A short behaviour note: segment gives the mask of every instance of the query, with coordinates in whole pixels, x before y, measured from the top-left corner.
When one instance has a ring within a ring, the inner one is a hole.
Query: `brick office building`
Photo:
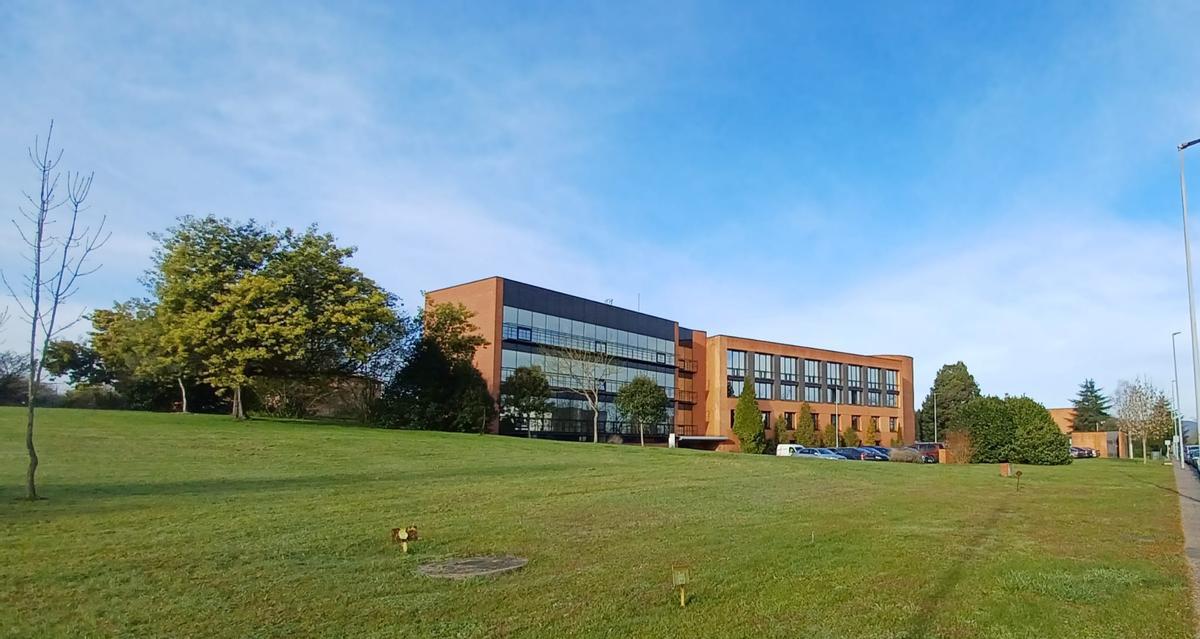
[[[600,351],[612,358],[601,396],[600,437],[635,434],[631,425],[623,423],[611,403],[620,387],[638,375],[648,376],[663,388],[671,402],[667,422],[646,428],[648,441],[666,442],[672,435],[682,445],[736,450],[737,444],[732,434],[732,412],[743,383],[754,383],[762,414],[769,428],[781,414],[791,428],[806,427],[795,422],[801,403],[807,401],[821,428],[847,424],[866,433],[872,421],[877,424],[882,444],[914,441],[913,358],[900,355],[862,355],[721,335],[708,336],[704,331],[682,327],[675,321],[498,277],[492,277],[426,293],[426,304],[458,302],[475,312],[475,323],[489,344],[476,352],[475,365],[481,371],[493,396],[499,398],[500,382],[520,366],[540,365],[554,388],[553,413],[527,426],[539,437],[590,441],[593,415],[584,400],[564,389],[565,381],[556,371],[562,370],[561,349]],[[527,427],[493,424],[493,432],[527,436]]]

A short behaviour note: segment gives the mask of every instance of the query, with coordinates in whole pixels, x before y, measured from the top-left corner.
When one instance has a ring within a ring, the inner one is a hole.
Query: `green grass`
[[[1057,468],[1025,467],[1020,492],[994,468],[831,462],[422,432],[399,432],[297,422],[233,423],[222,417],[52,410],[40,413],[41,503],[19,501],[25,462],[19,409],[0,411],[0,636],[450,637],[566,636],[645,637],[1146,637],[1182,639],[1193,636],[1177,504],[1169,468],[1096,459]],[[482,553],[512,553],[531,559],[523,572],[466,582],[433,581],[414,573],[422,560]],[[692,566],[691,604],[681,611],[670,585],[670,567],[678,561]],[[387,540],[390,528],[417,524],[423,539],[407,557]]]

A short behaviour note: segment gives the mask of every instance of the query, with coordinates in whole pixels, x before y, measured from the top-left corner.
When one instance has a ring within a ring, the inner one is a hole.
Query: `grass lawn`
[[[268,421],[235,424],[222,417],[55,410],[40,413],[41,503],[19,502],[25,465],[22,413],[0,407],[0,636],[450,637],[566,636],[647,637],[1120,637],[1191,638],[1193,631],[1177,504],[1169,467],[1094,459],[1059,468],[1025,467],[1020,492],[994,468],[803,460]],[[423,559],[508,552],[531,560],[516,574],[466,582],[433,581],[414,572]],[[693,599],[682,611],[669,584],[675,561],[691,564]],[[387,538],[392,527],[416,523],[423,538],[406,557]]]

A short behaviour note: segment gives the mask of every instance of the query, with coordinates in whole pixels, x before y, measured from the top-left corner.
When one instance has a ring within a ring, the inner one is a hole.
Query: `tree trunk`
[[[234,389],[232,411],[232,415],[235,420],[245,420],[245,414],[242,399],[242,387],[239,383]]]
[[[38,500],[35,477],[39,462],[34,443],[35,410],[37,390],[37,380],[39,363],[36,358],[36,347],[38,322],[34,319],[31,323],[31,337],[29,353],[30,370],[28,375],[27,394],[27,422],[25,443],[29,459],[26,478],[26,498],[30,500]],[[39,296],[39,287],[35,286],[33,311],[36,318],[38,312]]]
[[[1142,460],[1144,464],[1147,463],[1147,444],[1146,446],[1147,439],[1144,434],[1142,437]]]
[[[639,428],[640,446],[644,447],[644,428],[640,422],[639,423]]]
[[[598,400],[592,404],[593,412],[593,443],[598,443],[598,424],[599,420]]]
[[[177,381],[181,396],[181,412],[187,414],[188,410],[186,389],[181,377],[177,377]]]

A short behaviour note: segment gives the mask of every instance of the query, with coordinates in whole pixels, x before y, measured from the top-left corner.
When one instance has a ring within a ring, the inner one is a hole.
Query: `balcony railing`
[[[695,360],[689,359],[681,359],[677,358],[678,367],[681,371],[691,373],[696,372],[697,365]]]
[[[675,397],[678,401],[692,404],[696,403],[697,395],[695,391],[677,389],[675,392]]]

